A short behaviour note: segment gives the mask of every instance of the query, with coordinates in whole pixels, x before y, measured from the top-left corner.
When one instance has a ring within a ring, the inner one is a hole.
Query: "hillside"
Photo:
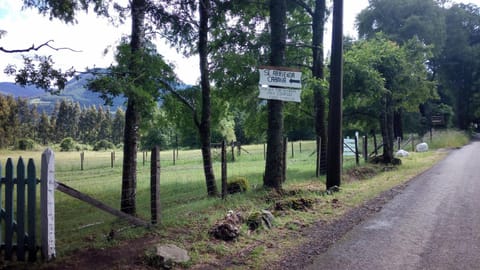
[[[68,81],[64,90],[59,95],[53,95],[33,86],[29,86],[23,87],[11,82],[0,82],[0,95],[10,95],[16,98],[19,97],[28,99],[30,104],[35,104],[39,111],[51,112],[53,110],[56,103],[66,99],[75,103],[78,102],[81,107],[100,106],[108,107],[104,104],[104,100],[100,98],[100,94],[91,91],[86,88],[88,81],[92,79],[94,75],[90,74],[82,74]],[[118,107],[125,107],[125,98],[121,97],[118,97],[113,100],[113,106],[108,106],[111,112],[115,112]],[[173,85],[173,87],[180,91],[183,90],[188,89],[193,86],[180,83]],[[159,105],[162,105],[161,101],[159,101]]]
[[[85,86],[90,78],[91,79],[93,75],[88,74],[86,75],[81,75],[76,78],[70,80],[63,91],[58,95],[53,95],[33,86],[29,86],[23,87],[10,82],[0,82],[0,94],[5,95],[10,95],[16,98],[20,97],[28,99],[30,104],[36,104],[40,111],[44,110],[48,112],[52,111],[56,103],[57,102],[66,99],[76,103],[77,102],[83,107],[89,107],[93,105],[97,106],[104,105],[104,101],[101,99],[99,94],[88,90]],[[119,107],[123,106],[124,102],[124,98],[114,98],[114,104],[110,108],[111,111],[115,111]]]

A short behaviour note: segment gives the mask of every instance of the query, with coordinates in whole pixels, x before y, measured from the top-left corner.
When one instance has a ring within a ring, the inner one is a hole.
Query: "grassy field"
[[[213,246],[208,241],[207,229],[217,220],[223,217],[228,210],[235,209],[248,213],[257,210],[271,207],[271,200],[266,200],[272,193],[262,188],[262,177],[265,165],[263,145],[247,145],[239,156],[235,149],[235,162],[228,162],[228,177],[242,176],[247,178],[251,187],[247,193],[233,195],[224,201],[220,199],[206,197],[200,150],[180,150],[174,166],[172,151],[161,151],[161,189],[160,193],[162,209],[161,225],[153,229],[155,233],[188,249],[192,255],[192,263],[199,263],[229,254],[248,245],[250,240],[236,246],[226,245],[219,243]],[[131,227],[129,224],[60,192],[55,192],[57,253],[60,257],[70,254],[74,251],[88,247],[106,247],[114,245],[120,241],[141,236],[146,233],[147,229]],[[115,208],[119,208],[120,202],[122,152],[117,150],[113,169],[111,165],[111,152],[84,152],[84,170],[80,170],[80,153],[55,151],[56,179]],[[375,196],[381,192],[405,181],[429,167],[441,158],[442,154],[432,151],[426,153],[415,153],[403,160],[403,164],[400,168],[401,173],[393,172],[382,173],[367,181],[343,181],[342,192],[334,195],[342,202],[342,207],[333,209],[330,205],[319,203],[314,211],[297,215],[293,219],[309,224],[319,219],[331,219]],[[315,178],[315,143],[311,141],[293,142],[289,143],[288,152],[286,190],[301,190],[302,196],[322,201],[323,196],[319,191],[324,190],[324,178]],[[138,153],[137,208],[138,216],[149,221],[150,205],[150,171],[149,154]],[[437,148],[446,147],[458,147],[468,142],[468,138],[457,132],[436,133],[431,144]],[[26,159],[33,158],[39,172],[41,152],[21,152],[1,151],[0,156],[2,167],[8,156],[16,159],[20,156]],[[219,151],[213,149],[215,174],[219,179],[220,173]],[[344,173],[356,167],[354,158],[344,158]],[[289,217],[277,220],[277,228],[290,228]],[[170,234],[178,228],[185,228],[193,232],[184,235]],[[253,260],[252,268],[259,262]],[[265,253],[265,250],[257,250],[257,253]],[[361,160],[361,166],[365,165]]]

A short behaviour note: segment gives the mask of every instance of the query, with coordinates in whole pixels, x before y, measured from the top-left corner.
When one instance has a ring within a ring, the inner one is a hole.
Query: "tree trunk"
[[[272,188],[279,190],[282,188],[282,183],[284,180],[282,176],[283,166],[283,158],[282,154],[283,150],[283,102],[276,100],[268,100],[268,117],[267,140],[267,151],[265,172],[263,182],[265,187]],[[285,24],[286,26],[286,0],[271,0],[270,5],[271,49],[270,64],[273,66],[283,66],[285,61],[286,33]]]
[[[312,76],[320,82],[324,80],[324,64],[323,60],[324,56],[323,44],[326,7],[325,0],[316,0],[314,12],[312,19],[312,30],[313,34],[312,43],[313,64],[312,71]],[[327,141],[325,117],[325,98],[322,93],[323,87],[320,85],[316,84],[314,88],[315,126],[316,136],[322,138],[320,141],[321,145],[320,149],[321,149],[320,155],[316,155],[318,159],[316,164],[321,167],[319,169],[320,174],[326,174],[326,151]]]
[[[380,124],[383,142],[383,163],[387,164],[392,163],[393,159],[393,113],[391,95],[385,95],[382,99],[382,110],[380,118]]]
[[[199,128],[201,147],[207,190],[208,196],[217,196],[218,194],[215,178],[212,165],[211,148],[211,103],[210,92],[211,92],[209,80],[208,53],[208,34],[209,28],[208,24],[210,8],[210,0],[200,0],[199,5],[199,40],[198,44],[200,64],[202,99],[201,121]]]
[[[136,106],[133,101],[129,98],[125,116],[124,143],[123,170],[122,177],[121,211],[134,215],[136,211],[136,167],[137,151],[138,131],[139,115],[135,108]]]
[[[137,93],[129,93],[127,108],[125,115],[124,144],[124,150],[121,199],[121,211],[133,215],[136,213],[136,164],[138,145],[138,132],[140,119],[140,115],[133,95]],[[144,45],[145,29],[144,24],[146,5],[145,0],[132,0],[131,7],[132,25],[130,46],[133,57],[130,61],[129,70],[132,77],[136,77],[138,70],[137,60],[134,56],[143,49]]]

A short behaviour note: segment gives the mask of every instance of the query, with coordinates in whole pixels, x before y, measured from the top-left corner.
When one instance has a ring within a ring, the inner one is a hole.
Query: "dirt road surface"
[[[480,141],[476,141],[458,150],[452,151],[448,157],[428,171],[414,179],[405,190],[386,205],[377,214],[358,225],[324,253],[314,259],[313,263],[304,269],[450,269],[480,269]]]

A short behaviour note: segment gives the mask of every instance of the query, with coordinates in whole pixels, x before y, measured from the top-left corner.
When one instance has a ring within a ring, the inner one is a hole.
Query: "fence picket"
[[[17,204],[17,209],[16,218],[17,224],[16,228],[17,234],[17,250],[16,248],[17,259],[20,261],[25,261],[25,166],[22,158],[20,157],[17,164],[17,196],[16,200]]]
[[[12,250],[13,234],[14,230],[13,225],[13,170],[13,163],[11,158],[8,158],[6,165],[5,189],[5,260],[12,260]]]
[[[2,207],[3,203],[2,202],[2,186],[4,178],[2,178],[2,171],[1,162],[0,165],[0,243],[4,242],[2,238],[3,234],[2,220],[4,216],[4,210]]]
[[[28,216],[28,238],[27,236],[28,258],[31,263],[32,262],[36,261],[37,256],[36,255],[37,251],[36,246],[36,217],[35,219],[36,213],[36,187],[37,183],[35,165],[33,159],[29,159],[27,167],[27,187],[28,197],[27,201],[28,209],[27,208]]]
[[[15,259],[18,261],[25,261],[26,257],[26,253],[28,250],[28,260],[33,263],[37,258],[36,254],[38,249],[36,236],[37,192],[37,186],[41,181],[36,178],[36,171],[34,161],[30,158],[26,167],[23,158],[20,157],[15,168],[12,158],[8,158],[5,167],[5,177],[2,177],[2,169],[0,163],[0,240],[1,248],[4,252],[4,260],[12,260],[15,252]],[[48,188],[50,193],[54,191],[54,180],[51,167],[45,167],[41,171],[49,171],[47,180],[50,180]],[[55,255],[54,239],[50,238],[48,248],[50,252],[46,258],[51,260]],[[51,197],[48,203],[50,207],[54,204]],[[17,171],[14,177],[14,167]],[[51,214],[49,220],[53,218]],[[51,228],[51,223],[47,225]],[[54,232],[53,229],[48,232]],[[49,162],[47,165],[52,166]]]

